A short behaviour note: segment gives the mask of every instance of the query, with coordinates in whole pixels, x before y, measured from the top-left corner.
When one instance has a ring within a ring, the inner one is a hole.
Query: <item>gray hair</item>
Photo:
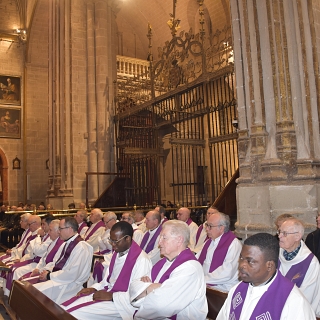
[[[78,210],[77,213],[80,213],[81,218],[85,221],[87,218],[87,211],[85,210]]]
[[[104,219],[105,217],[109,219],[106,220],[113,220],[111,219],[117,220],[117,215],[113,212],[109,211],[105,213],[103,217]]]
[[[103,215],[103,212],[100,210],[102,209],[96,208],[92,210],[91,213],[95,213],[98,214],[101,219],[102,219]]]
[[[20,219],[23,219],[23,221],[27,222],[31,215],[30,213],[24,213],[26,214],[22,214],[20,217]]]
[[[292,217],[293,218],[288,218],[283,222],[291,222],[293,224],[295,232],[298,232],[300,234],[301,238],[303,237],[304,233],[304,223],[300,220],[296,218]]]
[[[216,212],[218,213],[214,213],[220,216],[219,223],[219,225],[224,226],[224,233],[227,233],[230,229],[230,217],[224,213],[220,212]]]
[[[128,214],[128,217],[131,222],[128,223],[132,224],[135,223],[135,220],[133,212],[129,211],[125,212],[123,212],[122,215],[124,214]]]
[[[190,231],[189,227],[185,222],[177,220],[169,220],[162,225],[162,230],[165,230],[169,228],[169,233],[173,236],[182,236],[184,240],[184,243],[185,247],[188,247],[190,240]]]
[[[60,221],[59,219],[54,219],[56,220],[52,220],[50,224],[51,225],[53,226],[56,231],[59,229],[59,225]]]

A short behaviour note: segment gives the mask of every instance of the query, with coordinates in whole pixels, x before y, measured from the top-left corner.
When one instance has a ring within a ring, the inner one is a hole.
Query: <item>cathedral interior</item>
[[[244,237],[253,232],[272,230],[274,220],[279,214],[290,213],[305,221],[308,231],[312,229],[320,206],[320,87],[319,67],[320,49],[320,3],[316,0],[209,0],[0,0],[0,43],[0,152],[1,202],[12,205],[20,201],[37,204],[44,200],[58,210],[66,208],[69,203],[85,202],[90,206],[145,206],[171,202],[180,206],[202,206],[215,201],[232,181],[236,182],[233,192],[236,200],[236,231]]]

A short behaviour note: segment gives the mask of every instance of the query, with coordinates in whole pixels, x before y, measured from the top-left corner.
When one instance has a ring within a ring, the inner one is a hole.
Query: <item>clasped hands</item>
[[[77,296],[84,295],[88,295],[93,293],[93,297],[92,298],[93,300],[102,301],[112,301],[113,299],[113,293],[109,292],[108,292],[105,290],[100,290],[98,291],[94,288],[85,288],[83,289],[77,293]]]

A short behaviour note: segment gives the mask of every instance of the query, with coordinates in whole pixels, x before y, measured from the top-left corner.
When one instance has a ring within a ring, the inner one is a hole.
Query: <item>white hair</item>
[[[185,222],[178,220],[169,220],[162,225],[162,229],[166,231],[169,227],[169,233],[173,236],[182,236],[183,238],[185,247],[187,247],[189,245],[190,239],[190,230],[188,226]]]

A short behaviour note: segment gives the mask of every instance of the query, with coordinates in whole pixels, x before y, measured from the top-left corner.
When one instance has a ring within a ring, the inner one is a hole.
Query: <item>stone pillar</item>
[[[315,217],[320,206],[320,182],[319,99],[319,76],[316,28],[314,21],[319,18],[319,11],[313,10],[313,2],[298,0],[287,1],[279,0],[230,0],[234,43],[235,69],[237,88],[239,127],[239,162],[240,176],[237,189],[238,220],[236,224],[236,230],[240,236],[245,237],[249,234],[265,231],[272,232],[274,219],[280,214],[289,213],[305,221],[308,233],[315,222]]]

